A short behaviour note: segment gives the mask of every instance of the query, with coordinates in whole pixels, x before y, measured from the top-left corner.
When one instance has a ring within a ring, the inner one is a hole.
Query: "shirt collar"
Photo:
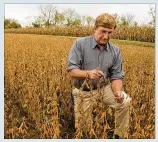
[[[92,48],[94,49],[98,44],[94,37],[94,35],[92,35]],[[104,50],[105,48],[108,52],[109,46],[109,42],[105,45]]]

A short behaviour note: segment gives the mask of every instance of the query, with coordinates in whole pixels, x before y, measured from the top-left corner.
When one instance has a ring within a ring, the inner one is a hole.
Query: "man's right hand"
[[[102,71],[95,69],[87,72],[88,76],[88,78],[97,80],[98,79],[102,76],[104,76],[104,73]]]

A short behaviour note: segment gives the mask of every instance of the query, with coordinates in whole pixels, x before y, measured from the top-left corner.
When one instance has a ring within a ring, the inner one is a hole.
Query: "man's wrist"
[[[90,77],[90,71],[86,71],[86,78],[89,79]]]

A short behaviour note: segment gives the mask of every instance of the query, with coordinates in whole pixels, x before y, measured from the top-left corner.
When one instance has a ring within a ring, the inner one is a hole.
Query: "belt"
[[[90,90],[92,89],[84,88],[81,90],[89,92],[90,91],[92,91]],[[97,90],[99,88],[96,87],[95,88],[91,88],[93,89],[91,90]],[[104,85],[99,87],[102,88],[106,86],[107,85],[109,84]],[[75,88],[80,89],[81,89],[81,87],[75,86]]]

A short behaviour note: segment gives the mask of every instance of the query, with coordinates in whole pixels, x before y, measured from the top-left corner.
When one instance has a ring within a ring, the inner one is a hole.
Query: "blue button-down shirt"
[[[73,69],[90,70],[97,69],[97,66],[105,75],[106,79],[112,80],[119,79],[123,79],[124,75],[124,73],[122,69],[122,58],[120,54],[120,49],[114,45],[110,42],[108,42],[106,46],[101,50],[97,47],[98,44],[94,38],[93,34],[92,36],[84,37],[77,39],[70,50],[68,57],[67,71],[69,71]],[[81,87],[82,84],[84,80],[82,80],[74,79],[74,85],[77,87]],[[97,82],[94,80],[93,81],[93,85],[95,89],[97,85]]]

